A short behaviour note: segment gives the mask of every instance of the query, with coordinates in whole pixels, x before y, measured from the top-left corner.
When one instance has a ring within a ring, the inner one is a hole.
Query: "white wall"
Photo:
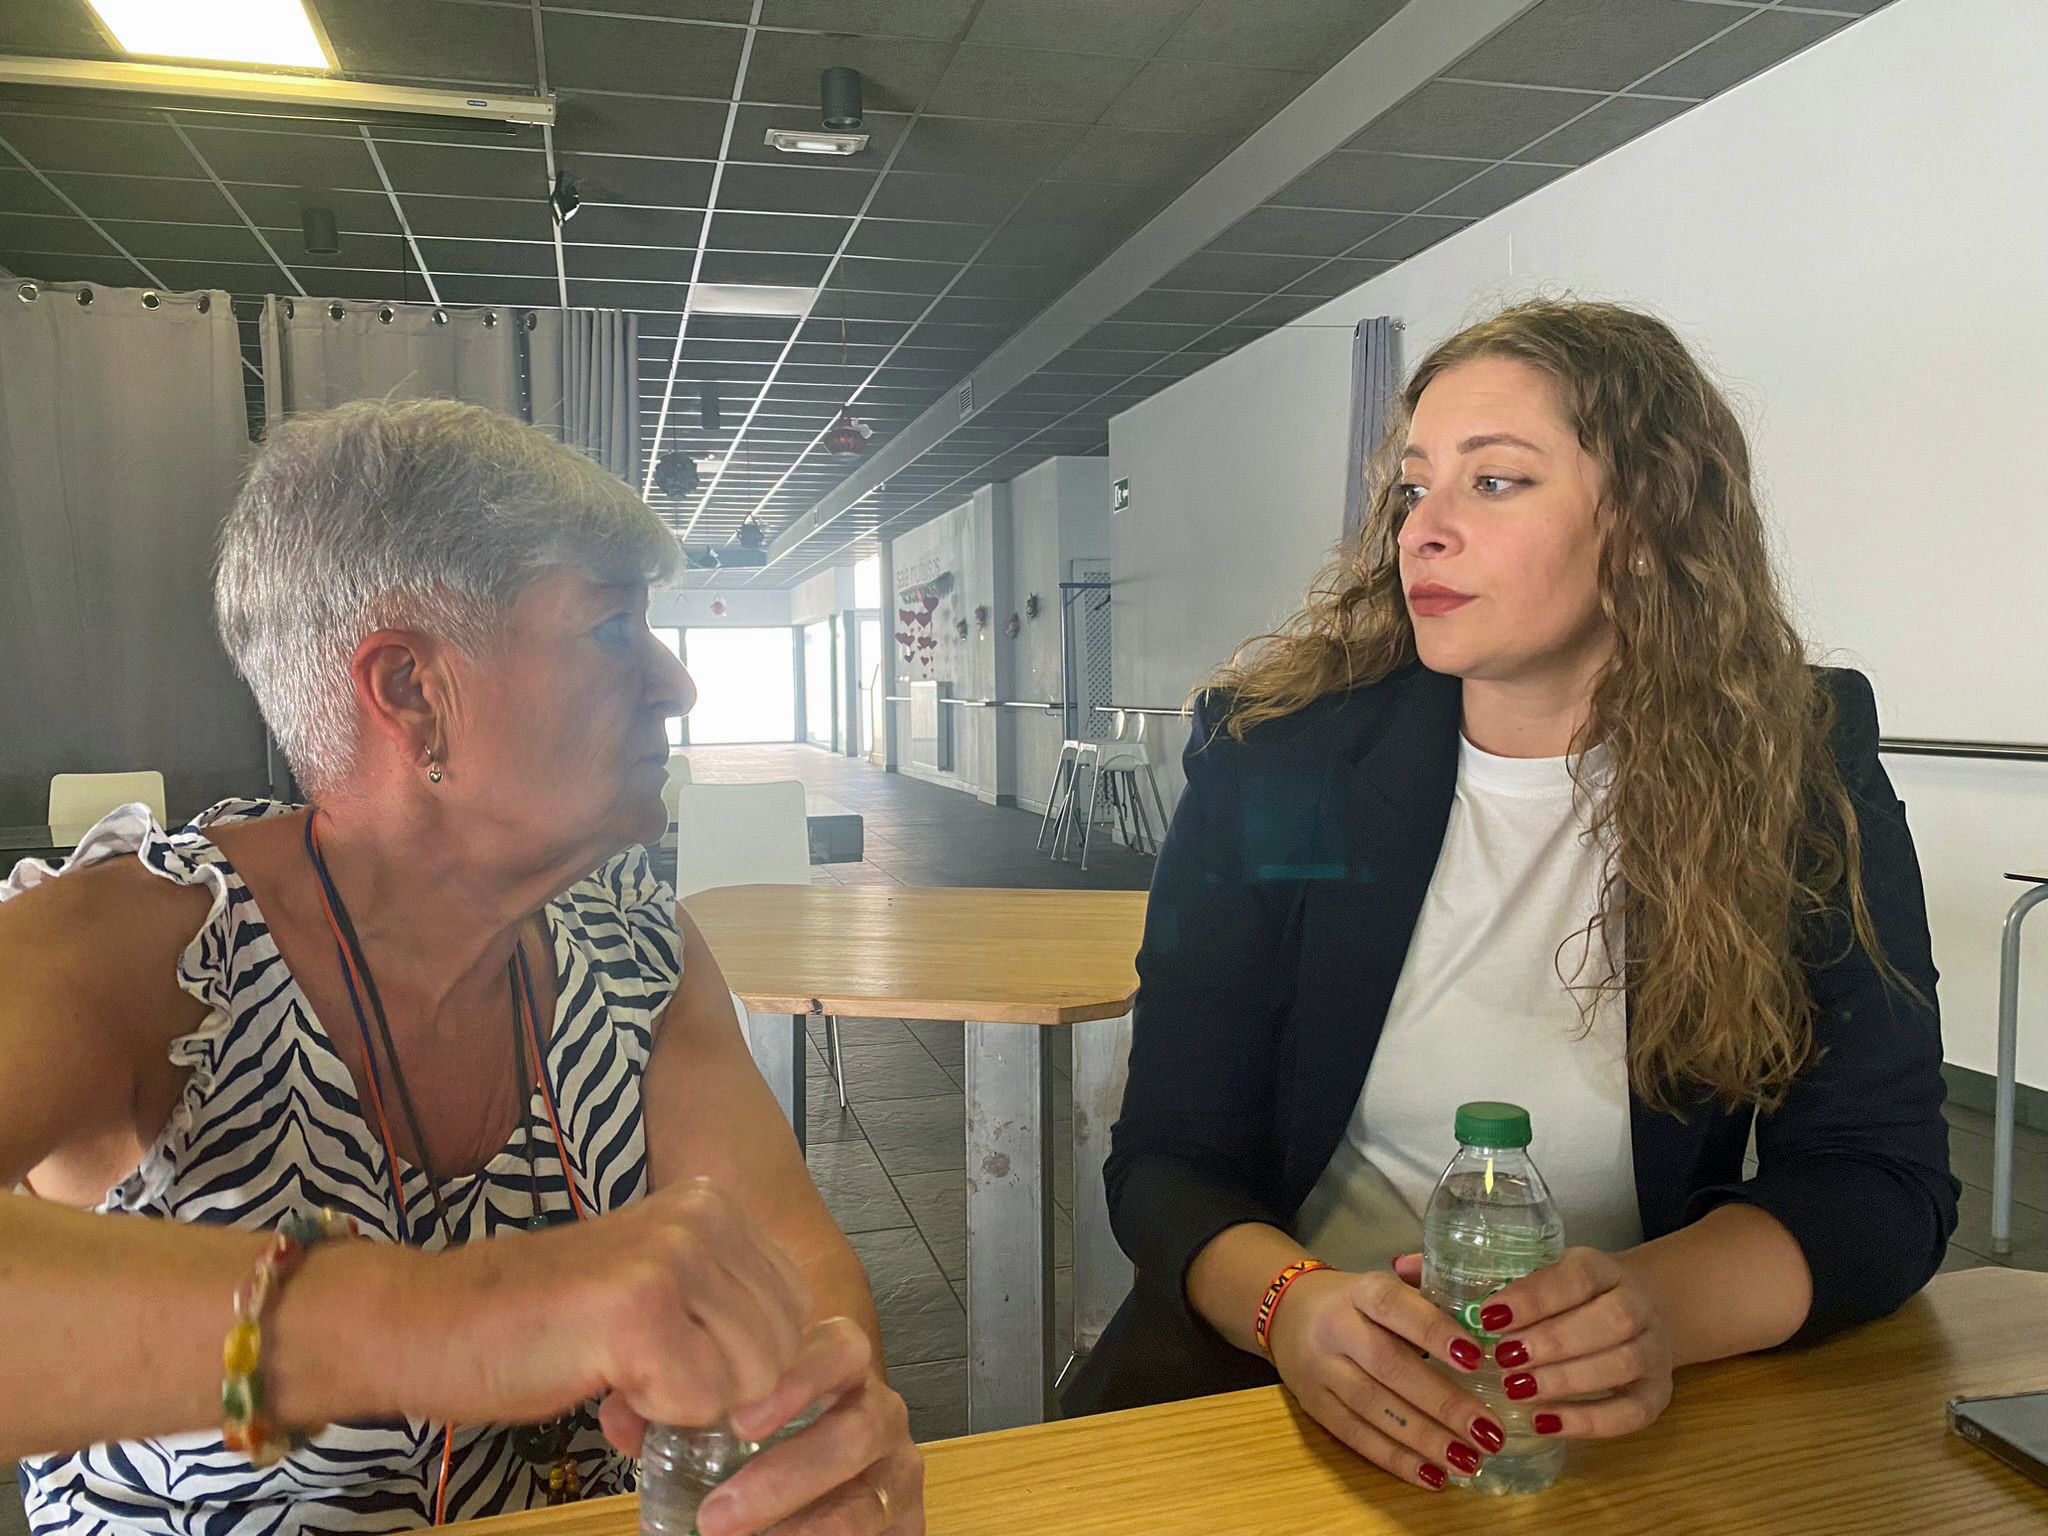
[[[1108,557],[1111,553],[1108,464],[1104,458],[1061,456],[1035,466],[1010,482],[1014,558],[1010,591],[1000,607],[1003,619],[1016,612],[1021,623],[1010,695],[1019,700],[1056,700],[1062,698],[1059,585],[1075,559]],[[1024,808],[1042,812],[1066,729],[1061,713],[1013,711],[1017,803]],[[1023,617],[1028,597],[1036,594],[1041,605],[1036,619]]]
[[[2039,359],[2048,355],[2048,206],[2019,175],[2048,137],[2048,94],[2038,90],[2036,60],[2048,55],[2048,7],[2031,0],[1901,0],[1872,18],[1440,245],[1126,413],[1111,425],[1111,474],[1132,478],[1132,509],[1117,520],[1118,692],[1170,703],[1242,641],[1291,610],[1341,523],[1350,324],[1383,313],[1406,321],[1405,360],[1505,299],[1557,288],[1654,307],[1700,348],[1743,405],[1799,614],[1810,639],[1874,676],[1888,733],[2048,741],[2048,612],[2041,600],[2048,536],[2034,456],[2048,423]],[[1993,1064],[1998,920],[2014,893],[2002,871],[2048,859],[2048,769],[1902,760],[1891,765],[1914,820],[1929,893],[1951,1060],[1984,1071]],[[2048,1086],[2048,921],[2027,948],[2036,984],[2023,1023],[2021,1079]]]
[[[791,621],[798,624],[813,623],[855,606],[853,572],[851,565],[824,570],[790,590]]]
[[[997,603],[987,556],[993,512],[992,498],[984,489],[971,500],[891,541],[895,585],[900,588],[942,573],[951,573],[954,585],[934,610],[929,632],[937,646],[906,661],[899,647],[895,663],[904,697],[918,681],[944,681],[952,698],[986,699],[993,696],[995,669],[992,637],[1001,621],[993,616],[987,632],[977,634],[973,624],[974,608]],[[912,762],[909,705],[898,703],[899,772],[971,793],[993,802],[998,792],[999,768],[992,711],[950,707],[954,762],[950,773],[935,772]],[[886,594],[886,635],[902,629],[896,611],[901,603],[900,593]],[[968,621],[967,637],[957,634],[960,620]]]

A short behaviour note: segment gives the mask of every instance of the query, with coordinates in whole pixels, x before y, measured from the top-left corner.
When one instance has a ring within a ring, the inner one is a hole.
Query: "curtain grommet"
[[[495,327],[498,322],[498,317],[496,311],[486,311],[483,322],[486,328],[490,328]]]
[[[75,296],[76,301],[80,307],[89,307],[94,301],[95,296],[93,290],[88,286],[79,289]]]
[[[281,304],[283,315],[288,320],[295,318],[295,304],[291,298],[283,298]]]
[[[537,327],[537,313],[529,311],[524,318],[524,328],[529,332],[535,331]]]
[[[443,326],[449,323],[449,316],[445,309],[437,307],[432,312],[433,323],[438,326]]]
[[[336,322],[340,321],[345,317],[346,311],[344,305],[338,301],[331,304],[328,309],[329,317]]]
[[[205,315],[210,313],[211,305],[211,295],[203,292],[197,300],[197,309],[200,314]]]
[[[394,322],[396,312],[391,306],[384,306],[379,310],[378,315],[380,323],[388,325]]]
[[[160,307],[162,301],[159,294],[153,290],[145,290],[141,297],[141,303],[145,309],[154,310]]]
[[[16,291],[17,300],[26,304],[35,302],[41,291],[39,286],[34,280],[24,280],[18,284]]]

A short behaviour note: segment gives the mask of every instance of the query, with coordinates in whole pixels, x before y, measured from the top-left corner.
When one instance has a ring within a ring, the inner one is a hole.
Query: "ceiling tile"
[[[859,212],[876,177],[870,172],[777,165],[728,165],[720,185],[719,204],[721,210],[852,215]]]
[[[601,95],[563,91],[559,95],[555,140],[558,151],[648,154],[677,158],[716,159],[723,136],[727,107],[714,103],[619,95]]]
[[[910,39],[833,36],[786,32],[762,32],[756,35],[743,92],[744,100],[818,109],[820,97],[819,76],[827,67],[852,67],[863,74],[863,106],[878,111],[913,113],[923,105],[945,67],[948,49],[943,43]]]
[[[1209,250],[1193,255],[1160,280],[1157,286],[1163,288],[1266,294],[1274,293],[1315,268],[1319,261],[1311,257],[1239,254]]]
[[[120,56],[90,19],[84,7],[65,0],[17,0],[0,10],[0,47],[12,52],[106,59]]]
[[[1196,4],[1197,0],[1018,0],[983,7],[966,40],[976,44],[1148,58],[1158,51]]]
[[[1440,217],[1430,214],[1416,214],[1402,220],[1364,242],[1356,250],[1357,256],[1397,261],[1403,260],[1431,246],[1468,225],[1472,220]]]
[[[867,219],[860,220],[848,249],[849,254],[963,262],[973,255],[992,232],[990,226],[910,221]]]
[[[301,230],[302,210],[308,206],[325,207],[335,214],[338,227],[343,234],[386,235],[398,232],[398,222],[383,191],[346,191],[232,183],[229,189],[253,222],[267,230],[289,231],[295,235]],[[234,214],[221,205],[229,220]],[[470,231],[443,231],[449,233],[466,233]]]
[[[904,260],[847,257],[840,261],[830,281],[833,287],[865,290],[875,292],[932,295],[942,291],[959,270],[955,264]]]
[[[1496,159],[1505,158],[1584,111],[1594,99],[1576,92],[1466,84],[1440,80],[1424,85],[1361,132],[1344,147],[1351,149]]]
[[[536,152],[496,148],[379,141],[376,149],[401,200],[410,192],[430,192],[469,196],[532,197],[537,203],[547,198],[549,187],[544,156]]]
[[[549,13],[543,21],[549,83],[555,89],[642,92],[658,96],[691,96],[721,99],[730,97],[745,36],[742,29],[579,13]]]
[[[0,246],[17,251],[33,251],[60,254],[108,254],[111,249],[106,238],[85,220],[70,215],[47,216],[0,212]],[[134,251],[125,231],[109,227],[109,232]],[[210,226],[192,226],[197,229],[233,235],[233,230],[216,230]],[[175,227],[145,224],[136,227],[144,230]]]
[[[817,130],[820,119],[819,107],[770,106],[744,104],[736,115],[730,158],[737,161],[800,167],[845,168],[878,172],[913,119],[903,114],[866,110],[862,130],[869,135],[870,143],[860,154],[846,158],[794,155],[770,147],[764,140],[769,128]]]
[[[813,29],[829,33],[918,38],[945,42],[956,37],[975,8],[975,0],[765,0],[762,21],[767,26]]]
[[[1135,225],[1094,220],[1072,220],[1059,222],[1029,221],[1019,218],[996,232],[985,252],[992,262],[1027,265],[1039,264],[1073,270],[1093,264],[1128,237]]]
[[[694,250],[622,246],[565,245],[564,256],[566,269],[571,278],[584,277],[651,282],[686,282],[690,277],[695,257]]]
[[[1454,64],[1446,74],[1482,80],[1605,91],[1621,90],[1728,27],[1745,20],[1746,12],[1726,7],[1688,3],[1684,0],[1543,0]]]
[[[173,131],[164,123],[108,121],[83,118],[10,114],[0,121],[0,135],[33,166],[44,171],[118,172],[128,176],[190,177],[202,174]]]
[[[553,245],[530,242],[435,239],[422,237],[417,242],[426,268],[437,274],[447,272],[486,275],[553,278],[556,274]]]
[[[31,173],[19,167],[17,162],[0,167],[0,209],[23,213],[64,214],[69,212],[62,200]]]
[[[1488,169],[1468,183],[1429,205],[1429,214],[1483,218],[1505,207],[1567,173],[1565,168],[1552,165],[1527,165],[1508,163]]]
[[[966,297],[1006,297],[1035,300],[1042,303],[1070,285],[1071,278],[1063,269],[998,263],[985,261],[976,261],[965,269],[951,291],[955,295]]]
[[[21,251],[0,247],[0,263],[18,277],[34,278],[46,282],[83,282],[114,286],[140,286],[150,281],[128,261],[110,252],[106,255]]]
[[[558,166],[576,174],[582,203],[621,203],[669,207],[702,208],[709,197],[714,166],[700,161],[643,159],[631,157],[568,154],[558,157]],[[543,203],[547,193],[544,174],[534,199]],[[736,172],[728,169],[726,181],[729,186]]]
[[[572,278],[569,284],[571,305],[581,307],[624,308],[646,311],[682,310],[687,294],[687,284],[612,282]],[[691,330],[694,335],[699,328],[699,317],[691,316]]]
[[[1136,61],[1116,56],[1052,53],[1026,49],[964,46],[959,49],[930,99],[929,110],[936,114],[1086,125],[1099,119],[1141,67]]]
[[[876,216],[913,219],[956,220],[987,224],[999,223],[1015,208],[1031,184],[1025,182],[958,176],[893,172],[884,179],[869,211]]]
[[[1204,0],[1161,50],[1162,56],[1218,63],[1323,72],[1401,9],[1406,0],[1260,0],[1253,6],[1241,0]]]
[[[929,318],[935,322],[997,326],[1011,331],[1029,320],[1043,306],[1035,300],[982,297],[958,297],[950,294],[933,305]]]
[[[1327,256],[1340,254],[1387,225],[1391,218],[1386,214],[1266,206],[1255,210],[1210,243],[1208,249],[1222,251]]]
[[[151,263],[161,260],[258,264],[274,264],[255,235],[241,227],[107,220],[102,227],[133,254]],[[273,241],[273,246],[288,263],[294,258],[296,242],[287,245]],[[74,247],[82,250],[105,251],[106,241],[94,235],[93,243]],[[4,243],[17,244],[12,238],[5,238]]]
[[[378,184],[367,148],[359,137],[215,129],[192,127],[186,130],[196,151],[221,180],[373,190]]]
[[[697,338],[743,341],[778,341],[788,338],[797,328],[799,322],[786,317],[718,315],[703,314],[691,316],[690,335]],[[666,332],[671,341],[675,333],[672,324]],[[643,341],[649,340],[649,332],[643,328]]]
[[[1155,288],[1140,295],[1122,307],[1110,318],[1122,322],[1164,322],[1180,324],[1209,325],[1220,324],[1232,319],[1253,302],[1251,297],[1242,293],[1176,290]]]
[[[734,23],[746,22],[751,14],[751,0],[602,0],[605,10],[686,20]],[[563,10],[592,9],[591,0],[539,0],[543,10]]]
[[[403,199],[408,224],[416,235],[454,238],[519,240],[552,243],[553,223],[545,203],[538,199],[502,199],[415,195]],[[569,227],[574,229],[587,214],[581,211]]]
[[[559,304],[559,293],[555,279],[459,276],[443,277],[437,274],[436,287],[445,303],[554,308]]]
[[[1111,127],[1245,136],[1262,124],[1316,78],[1313,74],[1173,59],[1157,59],[1147,64],[1100,119]]]
[[[605,206],[586,203],[563,229],[565,244],[610,244],[679,247],[695,247],[699,237],[704,215],[699,211],[617,205]]]
[[[454,3],[449,0],[349,0],[345,3],[321,6],[321,19],[342,69],[349,73],[501,83],[532,91],[537,80],[531,18],[521,10]]]
[[[1228,153],[1236,141],[1228,135],[1208,133],[1173,133],[1098,125],[1090,127],[1071,152],[1062,160],[1055,173],[1060,179],[1128,183],[1161,182],[1177,190],[1193,181]]]
[[[1049,175],[1081,138],[1083,130],[1075,125],[1034,122],[997,122],[976,118],[925,117],[919,120],[893,166],[898,170],[1028,179]]]
[[[88,214],[96,218],[125,218],[197,221],[216,224],[240,222],[211,182],[112,175],[59,174],[49,179]]]
[[[820,255],[706,250],[699,273],[702,282],[775,286],[813,287],[823,281],[830,258]]]
[[[1430,202],[1485,167],[1487,162],[1341,151],[1328,156],[1273,197],[1271,204],[1379,211],[1394,213],[1410,212]]]
[[[856,322],[863,319],[902,322],[914,321],[929,304],[929,295],[891,291],[866,291],[834,286],[821,295],[813,312],[814,317],[830,323],[832,336],[836,338],[838,321],[843,317],[849,321],[847,333],[849,340],[862,340]]]
[[[1348,292],[1397,264],[1390,260],[1339,258],[1328,262],[1322,267],[1289,285],[1288,293],[1323,297],[1334,297]]]
[[[1208,328],[1198,324],[1105,322],[1091,329],[1076,346],[1082,349],[1117,351],[1170,352],[1199,339]]]
[[[713,249],[792,252],[829,255],[837,252],[852,223],[850,219],[720,211],[712,216],[708,243]]]
[[[1538,142],[1517,159],[1559,162],[1575,165],[1587,163],[1647,132],[1689,109],[1690,102],[1628,97],[1609,98],[1591,112]]]
[[[1652,76],[1640,88],[1650,93],[1704,98],[1711,97],[1797,53],[1848,25],[1851,18],[1783,11],[1757,12],[1743,26],[1709,43]]]

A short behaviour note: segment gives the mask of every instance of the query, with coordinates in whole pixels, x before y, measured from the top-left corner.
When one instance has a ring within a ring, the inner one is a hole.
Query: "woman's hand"
[[[803,1350],[811,1297],[806,1281],[740,1206],[703,1181],[692,1179],[585,1223],[467,1245],[419,1264],[414,1288],[422,1305],[438,1311],[453,1355],[442,1354],[405,1408],[424,1417],[459,1422],[538,1422],[597,1395],[605,1397],[602,1421],[612,1440],[631,1455],[647,1422],[690,1425],[719,1423],[740,1406],[765,1400],[787,1381]]]
[[[1624,1261],[1597,1249],[1569,1248],[1559,1261],[1501,1289],[1487,1305],[1508,1309],[1494,1353],[1508,1397],[1527,1409],[1536,1432],[1572,1439],[1612,1438],[1640,1431],[1659,1417],[1672,1398],[1673,1352],[1668,1328],[1657,1301]],[[1420,1255],[1398,1259],[1395,1270],[1412,1284],[1419,1283]],[[1596,1402],[1567,1401],[1602,1393]]]
[[[924,1460],[910,1436],[906,1404],[877,1374],[870,1337],[848,1318],[821,1321],[810,1333],[796,1365],[771,1395],[732,1414],[733,1428],[751,1439],[767,1438],[814,1404],[824,1405],[818,1420],[761,1454],[706,1500],[697,1517],[703,1536],[752,1536],[771,1527],[780,1536],[924,1536]]]
[[[1390,1272],[1353,1274],[1316,1270],[1295,1281],[1278,1306],[1270,1336],[1273,1361],[1302,1408],[1346,1446],[1401,1479],[1429,1489],[1443,1488],[1447,1467],[1467,1476],[1477,1471],[1484,1456],[1502,1448],[1505,1432],[1483,1404],[1427,1362],[1424,1353],[1449,1361],[1463,1374],[1476,1370],[1484,1357],[1475,1341],[1451,1319]]]

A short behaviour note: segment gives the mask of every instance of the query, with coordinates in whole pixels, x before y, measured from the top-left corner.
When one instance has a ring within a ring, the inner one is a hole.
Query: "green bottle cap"
[[[1528,1146],[1532,1138],[1530,1116],[1526,1109],[1510,1103],[1490,1101],[1476,1101],[1461,1105],[1456,1114],[1454,1131],[1457,1141],[1463,1145],[1518,1148]]]

